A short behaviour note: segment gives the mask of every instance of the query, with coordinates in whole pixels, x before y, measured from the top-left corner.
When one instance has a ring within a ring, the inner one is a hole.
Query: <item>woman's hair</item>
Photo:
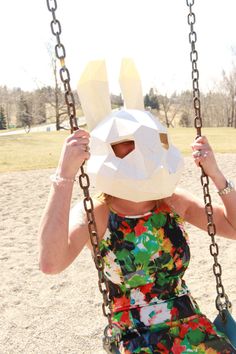
[[[113,197],[110,195],[103,192],[99,192],[95,194],[94,197],[96,199],[100,202],[109,205]],[[165,198],[163,198],[159,200],[159,202],[163,202],[167,199]],[[158,202],[157,200],[156,202]]]
[[[95,194],[95,196],[94,197],[99,201],[106,204],[109,204],[112,198],[112,196],[103,192],[102,192]]]

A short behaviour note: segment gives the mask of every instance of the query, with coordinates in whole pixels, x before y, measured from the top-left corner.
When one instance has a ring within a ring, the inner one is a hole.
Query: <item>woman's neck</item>
[[[159,201],[151,200],[153,201],[135,202],[134,202],[122,199],[115,197],[111,197],[111,199],[109,203],[110,207],[115,211],[121,214],[133,216],[131,215],[142,215],[152,210],[159,205]]]

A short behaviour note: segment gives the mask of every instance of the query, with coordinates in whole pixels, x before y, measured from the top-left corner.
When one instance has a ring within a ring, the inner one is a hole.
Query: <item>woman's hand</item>
[[[208,142],[207,138],[204,136],[202,136],[197,138],[191,146],[192,146],[193,153],[192,154],[195,162],[197,166],[201,166],[205,170],[204,171],[209,177],[214,178],[220,171],[215,158],[214,153],[211,147]]]
[[[89,159],[90,155],[89,150],[89,133],[84,130],[80,129],[71,134],[65,141],[61,153],[57,170],[58,175],[59,173],[61,177],[73,179],[84,161]]]

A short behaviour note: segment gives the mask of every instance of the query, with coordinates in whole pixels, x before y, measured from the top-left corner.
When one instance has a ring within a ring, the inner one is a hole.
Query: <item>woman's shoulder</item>
[[[94,211],[96,215],[96,217],[98,217],[102,219],[107,219],[109,212],[109,208],[106,202],[100,200],[95,197],[93,199]]]
[[[101,234],[105,233],[107,226],[109,214],[109,208],[106,200],[101,199],[99,198],[95,195],[92,199],[93,200],[94,210],[94,214],[97,226],[100,231],[100,235]]]
[[[74,206],[71,208],[70,215],[70,221],[73,223],[76,219],[76,223],[80,225],[80,226],[87,223],[86,212],[86,208],[90,214],[90,219],[91,217],[91,208],[93,212],[96,220],[96,224],[98,219],[102,225],[103,219],[105,223],[109,212],[108,206],[107,206],[106,202],[101,200],[95,196],[91,198],[91,201],[85,201],[82,199],[76,202]]]
[[[165,203],[173,210],[184,219],[185,219],[186,213],[189,206],[189,205],[193,199],[193,195],[189,192],[187,190],[178,187],[175,191],[171,196],[164,199]]]

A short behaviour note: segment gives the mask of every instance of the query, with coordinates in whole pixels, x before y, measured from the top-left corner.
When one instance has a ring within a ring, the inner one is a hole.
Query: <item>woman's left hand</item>
[[[202,166],[203,170],[204,169],[205,174],[212,178],[213,177],[218,173],[219,173],[219,168],[216,161],[213,150],[208,142],[207,138],[204,136],[202,136],[197,138],[191,146],[193,151],[192,155],[197,166]]]

